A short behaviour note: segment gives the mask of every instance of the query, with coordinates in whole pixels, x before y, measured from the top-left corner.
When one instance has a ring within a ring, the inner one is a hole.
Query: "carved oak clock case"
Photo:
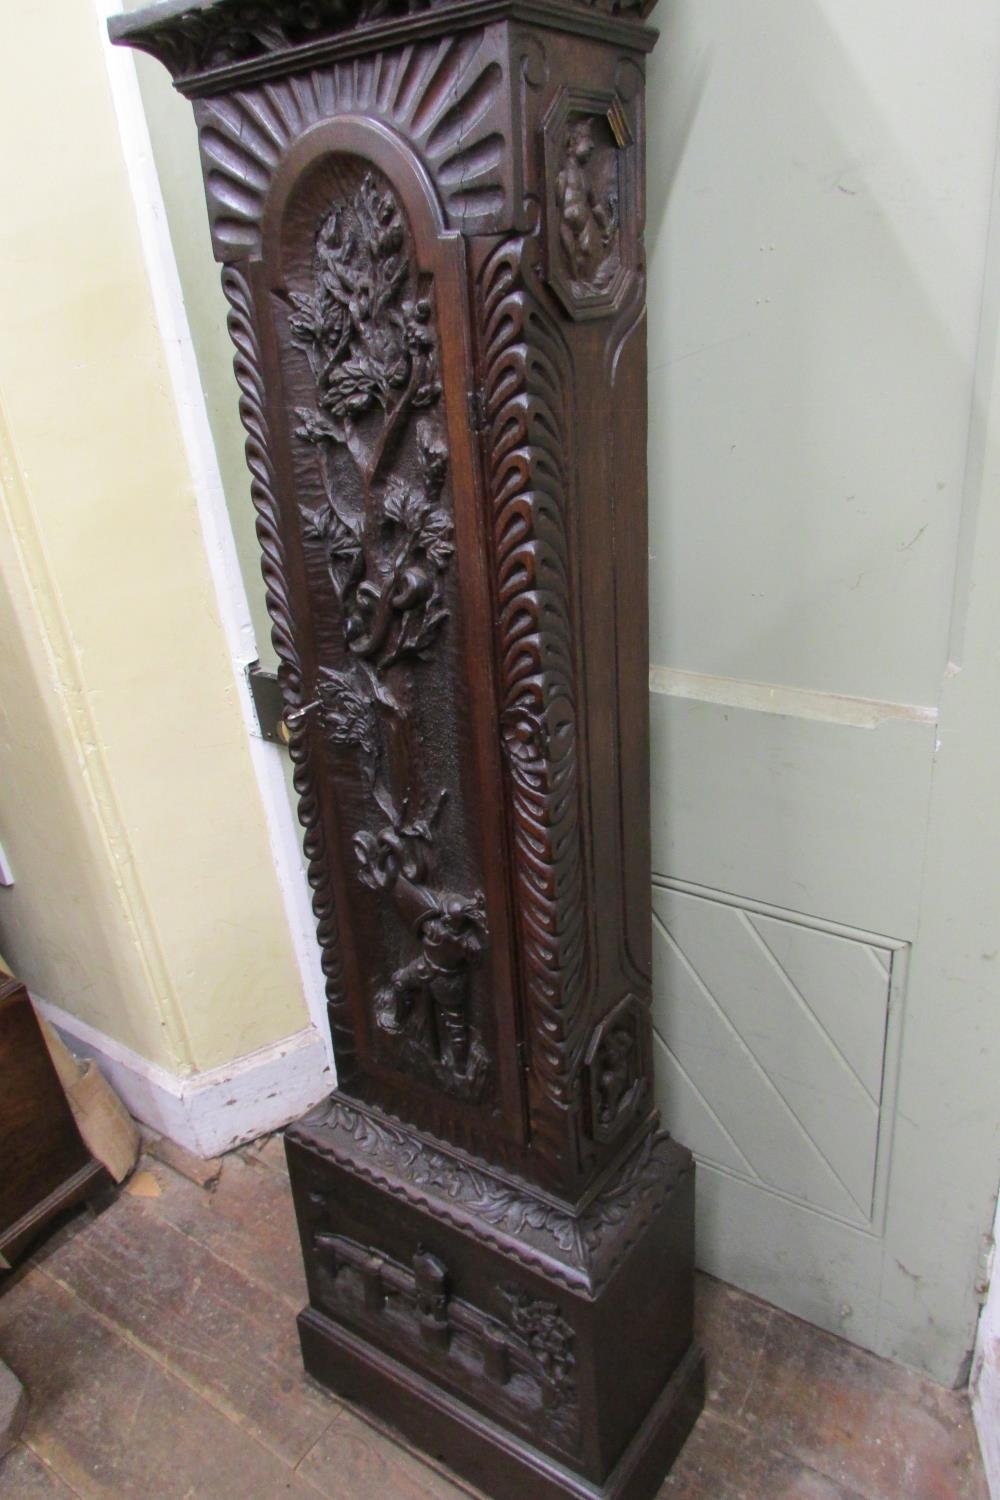
[[[329,1387],[375,1410],[495,1497],[651,1496],[700,1408],[702,1371],[691,1328],[693,1172],[690,1154],[658,1131],[651,1084],[645,484],[644,58],[656,38],[634,0],[172,0],[111,22],[114,38],[158,56],[195,106],[213,244],[228,302],[259,539],[326,979],[339,1085],[328,1102],[288,1131],[286,1144],[310,1291],[299,1325],[307,1370]]]

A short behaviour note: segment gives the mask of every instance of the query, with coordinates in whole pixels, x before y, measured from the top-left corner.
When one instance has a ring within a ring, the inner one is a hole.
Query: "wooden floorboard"
[[[159,1217],[188,1235],[241,1272],[281,1297],[296,1314],[305,1305],[307,1294],[287,1177],[263,1163],[245,1161],[239,1152],[227,1157],[218,1183],[208,1192],[156,1162],[151,1165],[152,1176],[160,1188],[159,1197],[144,1200]]]
[[[252,1280],[156,1214],[149,1201],[124,1196],[85,1232],[69,1239],[44,1261],[42,1268],[195,1391],[293,1466],[311,1449],[335,1415],[337,1404],[323,1393],[303,1383],[297,1329],[286,1302],[259,1281]]]
[[[83,1213],[39,1248],[30,1266],[0,1289],[0,1354],[28,1386],[32,1404],[23,1440],[0,1465],[0,1500],[314,1500],[461,1500],[471,1493],[365,1416],[316,1388],[302,1373],[294,1320],[306,1297],[282,1146],[275,1137],[225,1157],[219,1180],[205,1188],[147,1157],[136,1186],[96,1220]],[[967,1400],[703,1276],[698,1283],[698,1326],[710,1370],[706,1410],[659,1500],[988,1500]]]
[[[0,1464],[0,1493],[21,1500],[78,1500],[78,1493],[69,1488],[54,1472],[22,1442]]]
[[[0,1344],[9,1363],[26,1385],[32,1400],[23,1441],[84,1500],[272,1500],[315,1500],[316,1490],[269,1450],[120,1335],[65,1288],[39,1270],[33,1270],[0,1299]]]

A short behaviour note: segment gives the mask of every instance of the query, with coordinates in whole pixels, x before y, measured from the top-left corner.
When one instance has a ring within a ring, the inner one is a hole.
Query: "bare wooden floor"
[[[205,1190],[158,1162],[146,1161],[130,1192],[94,1221],[83,1215],[60,1232],[0,1294],[0,1354],[30,1388],[32,1407],[23,1442],[0,1464],[0,1500],[315,1500],[455,1500],[469,1493],[350,1409],[311,1386],[301,1373],[294,1318],[305,1298],[280,1142],[227,1157],[216,1185]],[[709,1279],[701,1279],[699,1321],[711,1372],[709,1405],[672,1477],[663,1485],[661,1500],[987,1500],[967,1401]]]

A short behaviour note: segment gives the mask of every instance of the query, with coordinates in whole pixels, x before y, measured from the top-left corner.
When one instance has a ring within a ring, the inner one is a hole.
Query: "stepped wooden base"
[[[698,1416],[704,1400],[704,1361],[698,1348],[691,1347],[604,1484],[596,1485],[431,1384],[428,1380],[368,1345],[311,1308],[300,1314],[299,1327],[306,1371],[318,1382],[393,1425],[403,1436],[495,1500],[646,1500],[657,1492]]]
[[[497,1500],[644,1500],[655,1493],[699,1413],[703,1396],[703,1366],[692,1338],[693,1168],[689,1153],[665,1136],[646,1135],[591,1200],[575,1212],[526,1185],[336,1095],[327,1105],[289,1130],[286,1143],[311,1300],[299,1321],[306,1368],[318,1381],[395,1425],[406,1437]]]

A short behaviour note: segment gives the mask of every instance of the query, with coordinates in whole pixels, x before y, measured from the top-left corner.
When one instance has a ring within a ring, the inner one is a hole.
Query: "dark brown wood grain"
[[[108,1187],[107,1174],[91,1157],[80,1137],[44,1041],[26,989],[17,981],[0,974],[0,1255],[11,1263],[60,1212]]]
[[[171,3],[113,21],[114,38],[157,55],[195,103],[213,248],[223,267],[263,564],[337,1058],[338,1092],[288,1136],[289,1162],[310,1291],[300,1330],[310,1372],[377,1407],[496,1495],[651,1494],[698,1410],[702,1366],[692,1343],[693,1166],[686,1150],[657,1133],[651,1057],[645,467],[644,57],[656,38],[634,0],[229,0]]]

